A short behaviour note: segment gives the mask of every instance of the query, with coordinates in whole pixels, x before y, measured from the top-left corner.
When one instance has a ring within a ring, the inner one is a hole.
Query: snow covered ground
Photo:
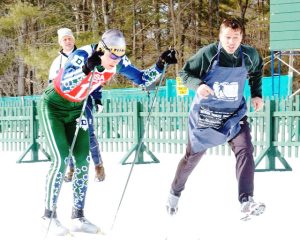
[[[93,181],[94,173],[92,163],[90,170],[90,181],[86,203],[85,214],[88,219],[99,226],[104,233],[96,235],[77,233],[72,237],[53,237],[49,234],[47,239],[74,239],[87,240],[91,239],[130,240],[165,240],[167,236],[169,240],[218,240],[222,239],[235,240],[277,240],[281,239],[300,240],[300,231],[298,219],[300,212],[300,160],[293,157],[289,162],[293,168],[293,172],[257,172],[255,176],[255,200],[265,202],[267,206],[265,214],[247,222],[240,222],[239,205],[237,198],[237,187],[234,170],[235,160],[231,157],[210,156],[206,154],[189,179],[179,203],[179,212],[175,218],[171,218],[166,214],[165,205],[171,183],[179,160],[183,154],[156,154],[162,163],[156,164],[135,165],[121,206],[114,223],[114,219],[131,165],[122,166],[119,162],[125,153],[103,153],[103,157],[107,176],[104,182],[98,183]],[[45,177],[50,163],[29,163],[19,164],[15,163],[21,152],[1,152],[1,195],[0,202],[2,223],[0,229],[0,239],[46,239],[40,228],[40,218],[43,213],[44,187]],[[58,203],[58,217],[65,226],[69,225],[72,203],[71,184],[64,183]]]

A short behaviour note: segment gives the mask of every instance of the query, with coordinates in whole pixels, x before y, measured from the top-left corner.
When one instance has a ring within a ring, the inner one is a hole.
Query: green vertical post
[[[289,171],[293,169],[291,167],[282,155],[278,149],[278,147],[274,146],[273,142],[273,138],[275,129],[274,126],[273,115],[275,111],[275,100],[266,100],[265,103],[265,123],[266,129],[265,127],[266,135],[266,146],[265,148],[262,152],[257,158],[255,162],[255,166],[257,166],[261,162],[264,157],[266,157],[265,169],[256,169],[256,171]],[[280,169],[276,168],[276,157],[281,162],[284,168]]]
[[[27,163],[50,161],[50,157],[48,154],[44,149],[40,149],[40,145],[38,142],[38,137],[39,139],[38,132],[38,127],[37,110],[37,106],[36,101],[32,101],[31,105],[30,106],[30,112],[29,116],[30,120],[30,133],[29,135],[31,139],[29,147],[25,150],[16,162],[19,163]],[[47,158],[48,159],[42,160],[39,159],[39,150],[40,150],[44,153]],[[31,156],[30,160],[24,160],[25,156],[30,152]],[[25,106],[21,106],[25,108],[27,107]]]
[[[275,104],[274,100],[270,100],[270,103],[269,101],[265,122],[266,126],[265,130],[266,132],[267,142],[266,142],[269,149],[266,155],[267,159],[266,164],[266,170],[273,170],[276,168],[275,165],[275,157],[276,155],[275,150],[273,144],[274,125],[273,121],[273,117],[272,115],[275,109]]]
[[[35,162],[39,161],[39,145],[37,141],[38,137],[38,122],[36,117],[37,115],[37,106],[36,101],[32,101],[31,119],[30,122],[32,131],[31,134],[33,139],[33,143],[31,153],[31,159]]]
[[[29,134],[30,138],[31,138],[29,147],[25,150],[25,152],[21,155],[17,161],[17,163],[33,162],[37,162],[39,160],[38,157],[38,151],[39,149],[37,141],[37,122],[35,122],[36,110],[36,105],[34,101],[31,102],[29,113],[30,127]],[[27,161],[23,161],[25,157],[30,151],[31,155],[31,159]],[[26,106],[25,106],[20,106],[23,107],[25,110]],[[23,129],[24,132],[27,129]]]
[[[135,101],[137,102],[136,103],[134,109],[134,128],[135,138],[134,136],[135,141],[134,145],[124,157],[122,158],[121,162],[123,165],[128,164],[130,164],[126,162],[132,153],[133,153],[137,154],[137,158],[133,160],[135,164],[157,163],[159,163],[159,161],[157,158],[148,148],[143,142],[141,143],[143,140],[144,131],[146,130],[145,127],[144,121],[142,121],[141,112],[142,107],[141,104],[143,103]],[[144,161],[144,152],[146,152],[152,159],[152,161]],[[139,146],[140,144],[140,148],[139,150]]]

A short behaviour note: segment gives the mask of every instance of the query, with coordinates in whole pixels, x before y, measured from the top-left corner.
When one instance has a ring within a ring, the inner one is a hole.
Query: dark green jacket
[[[242,65],[242,59],[240,55],[240,49],[242,46],[242,51],[244,56],[246,69],[248,70],[248,76],[251,93],[251,97],[262,97],[262,92],[261,87],[262,81],[262,73],[263,63],[262,59],[256,50],[256,49],[248,45],[241,45],[234,54],[228,54],[222,47],[220,54],[220,66],[225,67],[238,67]],[[213,61],[216,60],[217,53],[218,47],[218,42],[206,46],[202,48],[186,62],[183,68],[179,73],[180,76],[184,85],[191,89],[195,90],[204,82],[200,79],[211,69]]]

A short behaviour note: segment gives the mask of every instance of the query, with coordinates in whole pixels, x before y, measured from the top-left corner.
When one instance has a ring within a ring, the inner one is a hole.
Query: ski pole
[[[147,129],[150,121],[150,118],[154,104],[157,98],[158,91],[165,74],[168,64],[166,63],[165,62],[164,67],[162,73],[160,77],[159,83],[156,89],[151,106],[150,107],[147,117],[146,122],[142,136],[139,142],[139,144],[135,154],[134,160],[132,161],[130,170],[122,193],[121,198],[118,205],[114,218],[111,228],[111,230],[112,230],[116,221],[118,214],[119,211],[125,195],[130,178],[131,177],[134,166],[137,159],[143,143],[145,135],[145,129]]]
[[[91,84],[93,81],[95,69],[94,69],[90,78],[88,87],[86,97],[84,100],[82,108],[79,119],[78,118],[78,123],[76,126],[75,132],[73,137],[72,142],[70,147],[67,161],[66,166],[70,165],[69,164],[70,158],[72,157],[73,153],[73,151],[78,134],[81,123],[82,118],[84,114],[87,103],[88,97],[90,92]],[[55,202],[52,208],[52,212],[50,218],[50,219],[46,232],[44,239],[46,239],[49,233],[50,228],[55,211],[56,213],[57,203]],[[62,182],[59,187],[57,195],[57,199],[62,187],[63,182]],[[64,175],[62,176],[65,176],[67,168],[67,166],[64,171]]]

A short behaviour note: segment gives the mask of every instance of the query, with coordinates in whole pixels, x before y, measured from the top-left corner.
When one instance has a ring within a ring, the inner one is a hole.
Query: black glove
[[[102,103],[100,99],[96,99],[95,102],[95,107],[97,112],[99,113],[103,111],[103,107]]]
[[[101,51],[95,51],[95,53],[94,51],[90,57],[88,57],[87,62],[83,65],[82,69],[85,74],[87,75],[97,66],[101,65],[101,59],[100,57],[105,53]]]
[[[162,53],[157,62],[157,64],[156,62],[158,68],[163,69],[165,63],[170,64],[176,64],[177,62],[176,54],[176,50],[172,48],[172,49],[167,50]]]

